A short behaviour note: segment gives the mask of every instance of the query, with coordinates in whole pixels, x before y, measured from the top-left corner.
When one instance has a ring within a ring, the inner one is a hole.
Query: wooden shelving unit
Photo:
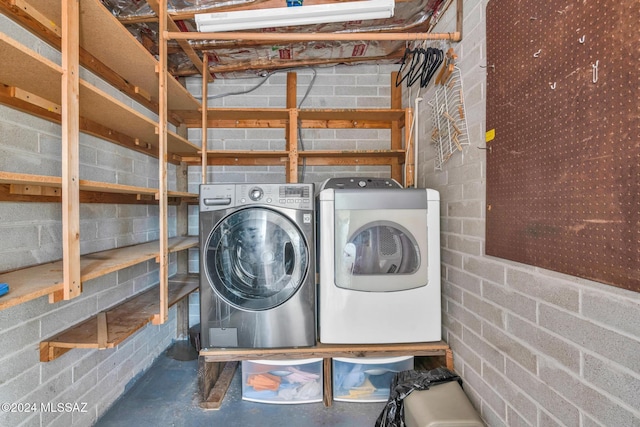
[[[249,128],[282,129],[286,148],[282,151],[232,150],[207,150],[206,165],[283,166],[287,167],[287,181],[297,182],[297,167],[301,161],[312,166],[359,166],[366,165],[389,166],[391,177],[410,186],[412,176],[405,176],[402,169],[407,157],[406,142],[410,140],[409,130],[412,113],[410,108],[401,108],[401,88],[395,88],[395,72],[391,77],[391,93],[390,108],[370,109],[299,109],[295,107],[297,76],[293,72],[287,74],[287,103],[289,108],[208,108],[204,125],[201,112],[179,112],[183,118],[185,126],[191,128]],[[391,133],[389,149],[371,150],[298,150],[297,128],[306,129],[389,129]],[[199,164],[202,160],[200,156],[192,156],[185,155],[182,159],[190,164]]]
[[[73,348],[95,349],[102,349],[113,348],[140,329],[152,320],[159,309],[158,286],[155,286],[125,301],[98,314],[75,326],[40,343],[40,361],[45,362],[52,361]],[[197,275],[185,275],[172,278],[169,282],[168,300],[170,306],[172,306],[198,288],[199,283]]]
[[[157,111],[159,106],[158,85],[158,62],[118,21],[98,0],[83,0],[80,4],[80,25],[78,29],[80,52],[80,64],[101,77],[113,86],[153,111]],[[17,2],[13,0],[0,0],[0,12],[4,13],[59,50],[62,44],[62,0],[31,0]],[[176,79],[170,79],[167,85],[169,110],[197,111],[201,104]],[[181,118],[170,113],[169,120],[176,125],[181,122]]]
[[[175,111],[197,112],[201,105],[176,79],[168,79],[161,85],[162,72],[159,61],[136,40],[98,0],[28,0],[22,1],[0,0],[0,12],[12,19],[61,52],[61,63],[57,64],[0,32],[0,56],[4,59],[0,71],[0,103],[62,125],[62,174],[58,177],[0,171],[0,201],[17,202],[62,202],[63,255],[60,260],[0,274],[0,281],[9,283],[11,291],[0,300],[0,310],[48,295],[50,302],[77,297],[82,291],[81,283],[154,258],[160,266],[160,283],[155,291],[143,294],[109,312],[109,325],[117,325],[116,336],[107,335],[106,347],[113,346],[151,320],[158,325],[166,320],[169,306],[197,288],[197,282],[190,278],[187,285],[178,285],[168,278],[169,253],[185,251],[198,245],[198,237],[168,237],[167,206],[171,204],[197,203],[197,195],[186,191],[170,191],[167,187],[167,163],[183,164],[182,156],[198,156],[201,149],[180,135],[184,133],[167,127],[169,123],[178,126],[184,121]],[[80,256],[79,221],[79,205],[83,203],[157,204],[160,208],[160,240]],[[79,176],[78,142],[80,131],[159,159],[159,188],[149,188],[87,180]],[[42,344],[47,348],[45,360],[51,360],[71,347],[93,347],[65,337],[61,342],[51,339]],[[81,65],[127,96],[109,93],[90,82],[93,77],[79,78]],[[133,101],[147,108],[154,114],[143,114],[133,107]],[[98,348],[105,348],[104,335],[99,333]]]

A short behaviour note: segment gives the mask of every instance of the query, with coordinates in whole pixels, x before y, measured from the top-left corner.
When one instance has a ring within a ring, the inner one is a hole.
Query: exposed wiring
[[[242,95],[250,93],[256,90],[266,83],[271,76],[277,73],[287,72],[292,71],[297,69],[295,68],[287,68],[269,72],[262,74],[263,80],[254,86],[246,90],[234,92],[229,92],[218,94],[212,94],[207,96],[208,100],[221,98],[225,97],[230,96]],[[315,80],[316,71],[311,68],[314,73],[313,79],[310,84],[312,85]],[[198,99],[202,99],[201,96],[194,95],[194,98]],[[304,100],[308,94],[310,87],[309,87],[305,96]]]
[[[308,96],[315,82],[317,76],[317,72],[313,67],[309,69],[313,72],[313,76],[311,80],[303,97],[298,106],[300,109],[302,105]]]
[[[313,68],[309,68],[313,72],[313,76],[302,99],[301,100],[298,105],[299,110],[307,98],[315,82],[317,75],[317,71]],[[304,151],[304,141],[302,135],[302,131],[301,120],[298,115],[298,121],[297,125],[298,133],[298,142],[300,151]],[[299,177],[299,182],[304,182],[304,179],[306,171],[306,158],[303,158]]]
[[[223,97],[248,94],[258,89],[273,75],[277,73],[295,70],[295,68],[288,68],[273,71],[266,74],[262,81],[247,90],[210,95],[207,96],[207,100],[223,98]],[[315,83],[317,72],[314,68],[309,68],[313,73],[311,80],[297,108],[301,108],[308,96]],[[300,151],[304,151],[304,141],[302,135],[301,119],[298,118],[297,126],[298,132],[298,148]],[[306,171],[306,159],[303,158],[299,179],[299,182],[304,182],[304,178]],[[196,99],[202,99],[202,97],[195,96]]]

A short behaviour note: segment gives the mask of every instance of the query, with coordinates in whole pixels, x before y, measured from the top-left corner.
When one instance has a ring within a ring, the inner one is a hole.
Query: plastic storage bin
[[[378,358],[334,358],[332,363],[333,371],[332,375],[334,400],[338,401],[373,402],[386,402],[389,396],[391,383],[395,373],[406,370],[414,369],[414,356],[401,356],[400,357]]]
[[[242,361],[241,367],[242,375],[242,399],[256,402],[278,404],[294,404],[322,402],[323,396],[322,358],[313,358],[311,359],[277,360],[264,360]]]

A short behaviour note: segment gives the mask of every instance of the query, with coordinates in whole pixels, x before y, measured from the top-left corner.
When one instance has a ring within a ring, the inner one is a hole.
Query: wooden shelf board
[[[156,197],[158,190],[153,188],[149,188],[87,180],[80,180],[79,185],[81,191],[87,191],[105,193],[130,194],[149,196]],[[0,183],[9,184],[14,184],[26,186],[40,186],[54,188],[61,188],[62,182],[60,177],[36,175],[0,171]],[[199,194],[185,192],[169,191],[168,193],[169,197],[182,198],[197,198]]]
[[[247,120],[248,118],[258,120],[288,120],[289,118],[290,110],[285,108],[231,108],[227,109],[217,108],[210,108],[207,113],[210,120]]]
[[[149,95],[154,102],[158,103],[158,90],[159,84],[156,69],[158,62],[117,19],[101,4],[100,0],[83,0],[80,4],[80,46],[132,85],[141,88],[143,92]],[[197,110],[201,105],[177,80],[170,78],[168,82],[168,104],[170,110]],[[61,28],[61,2],[49,0],[28,0],[29,4],[45,16],[54,24]]]
[[[405,150],[307,150],[305,151],[298,151],[298,155],[302,158],[311,158],[315,157],[320,158],[368,158],[366,157],[373,158],[379,157],[390,158],[404,158],[405,154]]]
[[[390,123],[394,121],[404,122],[405,109],[300,109],[298,114],[301,120],[320,121],[346,121],[381,122]]]
[[[284,151],[265,151],[243,150],[211,150],[206,152],[209,159],[222,158],[288,158],[288,152]]]
[[[208,127],[215,128],[268,128],[272,127],[277,128],[284,128],[288,122],[290,110],[281,108],[231,108],[227,109],[219,108],[210,108],[208,111]],[[173,111],[184,120],[185,127],[196,128],[201,127],[202,119],[201,112],[189,111]]]
[[[80,103],[82,110],[82,116],[116,131],[140,140],[142,144],[148,144],[150,154],[158,155],[158,123],[86,82],[80,80]],[[200,148],[170,130],[168,134],[168,145],[167,152],[172,153],[179,152],[196,154]]]
[[[211,166],[283,166],[289,161],[289,154],[285,151],[254,151],[248,150],[244,151],[226,150],[207,151],[207,164]],[[188,164],[199,164],[200,158],[183,158]]]
[[[0,32],[0,58],[2,58],[2,65],[0,69],[0,83],[10,86],[17,87],[53,102],[60,104],[62,70],[60,66],[32,51],[4,34]]]
[[[308,110],[298,110],[298,117],[301,121],[301,128],[326,128],[339,129],[362,128],[389,129],[396,121],[401,129],[404,125],[405,109],[362,109]],[[283,128],[289,123],[290,109],[238,108],[226,109],[212,108],[208,110],[208,127],[215,128]],[[201,127],[202,118],[200,113],[196,112],[183,111],[178,113],[184,120],[184,124],[188,127]]]
[[[199,194],[179,191],[168,191],[168,196],[171,197],[181,198],[190,199],[196,198],[196,200],[199,196]]]
[[[17,88],[27,92],[29,96],[37,96],[55,107],[50,110],[59,114],[59,107],[61,103],[61,67],[25,47],[0,32],[0,55],[3,59],[3,65],[0,69],[0,83],[8,86]],[[80,103],[82,110],[82,118],[97,123],[110,129],[117,133],[127,135],[133,139],[140,139],[142,147],[147,147],[148,154],[158,157],[158,124],[154,121],[83,80],[80,80]],[[199,148],[174,132],[169,132],[168,141],[168,152],[197,153]]]
[[[444,341],[435,342],[390,344],[370,344],[344,345],[319,343],[313,347],[284,348],[266,349],[238,348],[202,349],[199,354],[205,357],[206,362],[236,361],[258,359],[285,359],[308,358],[355,357],[381,357],[405,355],[425,356],[438,355],[445,355],[450,348]]]
[[[7,283],[10,287],[9,293],[0,298],[0,310],[4,309],[47,295],[62,291],[63,287],[62,261],[56,261],[48,263],[0,274],[0,283]],[[89,254],[81,256],[81,278],[82,282],[96,278],[110,273],[157,257],[159,253],[159,244],[157,240],[156,241]],[[198,246],[198,237],[187,236],[169,239],[169,252],[175,252]]]
[[[159,291],[157,285],[105,311],[106,321],[106,337],[104,348],[113,348],[150,322],[159,311]],[[76,348],[101,348],[98,339],[98,316],[96,315],[81,323],[41,343],[41,361],[45,362],[53,360],[69,349]],[[174,277],[169,280],[169,290],[168,303],[170,307],[197,289],[199,285],[198,275],[186,275],[181,277]],[[65,349],[60,351],[55,349]]]
[[[391,166],[403,164],[405,160],[405,150],[367,150],[353,151],[313,150],[311,151],[304,151],[298,152],[300,161],[304,161],[307,166],[361,166],[365,165],[370,166]]]
[[[167,141],[168,145],[167,149],[168,153],[174,154],[178,153],[185,154],[196,154],[200,151],[200,147],[192,143],[187,139],[170,130],[167,133],[168,136]]]

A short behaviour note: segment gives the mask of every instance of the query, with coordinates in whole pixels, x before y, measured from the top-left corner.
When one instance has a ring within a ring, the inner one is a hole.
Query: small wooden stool
[[[428,390],[414,391],[404,399],[404,420],[407,427],[481,427],[485,426],[461,387],[456,381],[431,386]]]

